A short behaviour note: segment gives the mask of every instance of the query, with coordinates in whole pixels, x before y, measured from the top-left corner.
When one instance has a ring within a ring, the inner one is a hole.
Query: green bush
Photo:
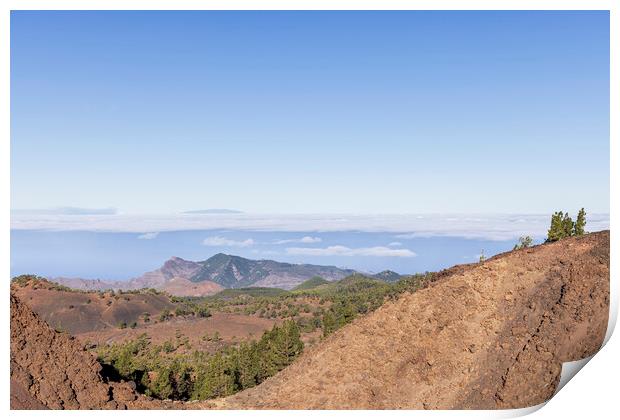
[[[206,307],[198,307],[195,312],[196,316],[203,318],[211,317],[212,315],[210,310]]]
[[[162,311],[159,316],[159,321],[162,322],[169,320],[172,316],[171,312],[167,309],[166,309]]]
[[[529,236],[524,236],[526,237],[521,237],[519,238],[519,242],[514,246],[513,250],[517,250],[526,248],[531,247],[533,243],[533,239]]]

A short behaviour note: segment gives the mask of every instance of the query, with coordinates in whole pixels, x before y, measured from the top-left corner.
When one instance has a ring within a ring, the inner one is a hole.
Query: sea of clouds
[[[288,232],[335,232],[348,231],[371,232],[390,232],[395,234],[396,238],[407,239],[422,237],[457,237],[471,239],[508,240],[527,235],[544,238],[549,227],[550,215],[488,214],[475,215],[443,214],[412,214],[388,215],[340,214],[336,215],[316,214],[176,214],[162,215],[112,214],[35,214],[19,212],[11,214],[11,230],[89,231],[100,232],[130,232],[140,234],[143,239],[151,239],[157,236],[159,232],[197,230],[230,230]],[[609,229],[609,214],[588,214],[586,230],[593,231]],[[308,235],[302,243],[319,242],[313,237]],[[223,244],[226,238],[213,238],[213,243]],[[336,250],[343,253],[348,250]]]

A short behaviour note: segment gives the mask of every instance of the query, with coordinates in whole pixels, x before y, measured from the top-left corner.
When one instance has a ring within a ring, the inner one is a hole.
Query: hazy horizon
[[[331,265],[368,272],[378,272],[388,269],[404,274],[438,270],[457,264],[476,261],[483,250],[486,256],[511,250],[520,236],[532,236],[537,244],[544,241],[551,215],[384,215],[380,216],[358,215],[322,215],[182,214],[163,216],[108,214],[44,215],[27,213],[11,217],[11,275],[30,273],[55,277],[76,277],[111,280],[126,280],[159,267],[172,255],[191,260],[204,260],[219,252],[255,259],[270,259],[283,262]],[[609,214],[587,214],[586,231],[609,229]]]
[[[289,232],[210,230],[167,231],[141,234],[122,232],[15,230],[11,236],[11,276],[29,273],[49,277],[74,277],[118,281],[127,280],[160,267],[165,261],[174,256],[193,261],[203,261],[220,252],[255,260],[266,259],[297,264],[331,265],[371,273],[390,270],[405,274],[439,270],[457,264],[477,261],[482,250],[487,257],[511,249],[516,241],[437,236],[414,236],[389,232]]]

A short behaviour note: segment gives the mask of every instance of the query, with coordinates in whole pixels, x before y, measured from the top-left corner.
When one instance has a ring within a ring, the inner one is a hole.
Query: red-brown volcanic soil
[[[116,342],[125,342],[136,338],[142,334],[147,334],[153,344],[160,344],[166,341],[174,341],[180,337],[187,337],[191,346],[190,350],[212,351],[224,344],[236,342],[253,338],[258,339],[264,331],[272,328],[276,321],[255,316],[216,312],[210,318],[175,317],[169,321],[140,325],[134,329],[110,329],[99,331],[93,331],[75,335],[82,343],[99,344],[110,344]],[[220,344],[202,339],[206,335],[213,336],[217,331],[222,340]]]
[[[14,294],[53,327],[73,334],[110,329],[115,329],[122,322],[130,323],[139,321],[144,313],[149,313],[154,318],[165,309],[172,310],[175,306],[165,294],[134,293],[127,293],[111,296],[106,292],[102,298],[99,292],[90,292],[55,290],[53,284],[44,281],[35,285],[19,286],[13,285],[11,289]]]
[[[93,355],[83,349],[81,343],[65,333],[59,333],[52,329],[13,294],[11,294],[10,303],[11,320],[10,385],[10,409],[112,409],[135,408],[172,408],[172,404],[152,400],[135,393],[131,384],[114,382],[105,383],[100,373],[102,368]]]
[[[213,295],[225,288],[214,282],[205,280],[205,281],[195,283],[183,278],[175,277],[170,280],[163,286],[162,290],[173,296],[195,296],[193,297]]]

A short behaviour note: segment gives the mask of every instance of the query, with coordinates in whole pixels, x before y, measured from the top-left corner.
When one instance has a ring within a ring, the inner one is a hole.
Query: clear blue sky
[[[359,212],[366,213],[473,212],[542,213],[585,206],[590,212],[609,212],[609,14],[605,12],[13,12],[11,20],[11,208],[88,207],[115,207],[123,211],[155,213],[207,208],[230,208],[253,212]]]

